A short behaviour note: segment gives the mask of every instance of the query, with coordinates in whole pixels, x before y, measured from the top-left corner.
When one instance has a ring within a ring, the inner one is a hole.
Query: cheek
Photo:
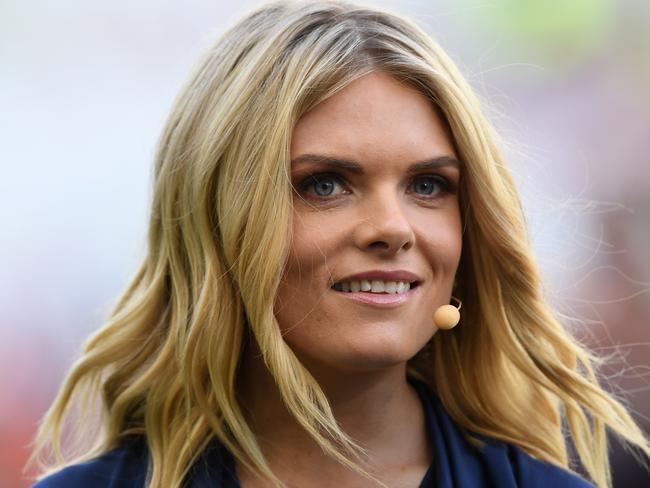
[[[329,225],[324,225],[321,218],[317,226],[307,215],[305,218],[294,217],[293,236],[286,265],[278,291],[275,306],[275,314],[282,329],[286,330],[305,318],[322,297],[327,288],[331,273],[328,262],[337,245],[336,233],[328,231]]]
[[[348,230],[345,224],[350,220],[342,213],[329,213],[325,211],[299,211],[295,210],[293,220],[293,234],[290,246],[286,272],[287,279],[296,282],[300,281],[305,282],[320,277],[323,272],[327,280],[327,262],[345,243]]]
[[[323,272],[326,265],[330,250],[333,245],[333,235],[327,233],[322,226],[309,226],[303,223],[299,226],[295,226],[284,275],[284,279],[288,282],[296,285],[307,286],[312,283],[318,274]]]
[[[451,212],[443,213],[434,216],[428,215],[426,221],[421,221],[417,231],[417,239],[422,243],[421,247],[426,255],[427,260],[437,269],[444,272],[455,272],[460,259],[462,248],[462,225],[459,212],[455,210]]]

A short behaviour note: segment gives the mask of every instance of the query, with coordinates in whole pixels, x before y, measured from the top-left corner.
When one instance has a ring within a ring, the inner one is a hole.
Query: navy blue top
[[[449,416],[434,392],[424,383],[409,379],[417,391],[425,411],[428,434],[433,442],[434,452],[433,461],[420,484],[419,488],[594,488],[594,486],[575,474],[552,464],[534,459],[516,446],[483,436],[477,436],[486,443],[481,450],[475,448],[466,441],[458,427]],[[121,446],[85,463],[70,466],[39,481],[32,488],[143,488],[148,466],[147,444],[142,437],[133,437]],[[236,477],[234,457],[215,439],[191,469],[185,484],[189,488],[240,488]]]

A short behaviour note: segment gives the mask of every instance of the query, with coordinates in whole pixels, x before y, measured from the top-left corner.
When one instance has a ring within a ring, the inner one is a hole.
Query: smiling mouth
[[[398,295],[406,293],[411,290],[420,286],[420,281],[406,282],[381,282],[381,284],[371,281],[363,280],[366,282],[336,283],[330,287],[333,290],[342,293],[347,293],[380,294],[389,295],[394,294]]]

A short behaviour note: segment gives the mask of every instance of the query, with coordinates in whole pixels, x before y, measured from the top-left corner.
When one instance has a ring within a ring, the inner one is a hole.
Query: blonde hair
[[[82,354],[70,371],[38,431],[33,459],[54,451],[50,472],[65,463],[61,439],[77,399],[85,412],[92,412],[97,394],[101,412],[95,444],[74,462],[102,454],[132,434],[145,434],[150,455],[149,487],[180,486],[192,464],[215,436],[244,465],[277,486],[283,486],[269,468],[237,398],[237,371],[246,334],[251,331],[289,411],[321,447],[342,463],[372,478],[360,465],[364,450],[339,428],[322,390],[284,341],[273,313],[274,300],[289,248],[292,194],[289,176],[289,143],[293,126],[303,113],[360,77],[378,69],[417,88],[436,104],[448,123],[462,163],[461,207],[465,231],[459,274],[459,295],[464,301],[461,325],[438,335],[407,365],[409,374],[430,384],[453,419],[464,429],[515,444],[534,457],[570,469],[563,419],[587,474],[600,488],[611,487],[607,450],[606,427],[650,456],[650,445],[623,405],[600,387],[594,368],[602,361],[577,343],[556,319],[542,295],[538,270],[532,257],[518,195],[495,138],[472,90],[444,51],[416,25],[394,14],[339,1],[269,3],[239,21],[211,48],[178,97],[162,135],[156,157],[154,191],[146,258],[104,326],[87,341]],[[92,419],[75,429],[78,438],[89,439]]]

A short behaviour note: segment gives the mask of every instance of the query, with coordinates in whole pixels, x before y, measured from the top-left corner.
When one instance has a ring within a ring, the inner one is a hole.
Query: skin
[[[291,150],[294,193],[293,218],[294,235],[290,247],[290,255],[277,296],[275,313],[286,342],[321,385],[343,430],[363,445],[378,468],[375,473],[390,486],[418,486],[432,460],[433,452],[420,399],[406,380],[406,364],[438,331],[431,319],[436,308],[449,302],[461,253],[462,231],[457,191],[461,170],[452,164],[408,175],[407,169],[412,163],[439,157],[457,158],[449,131],[431,102],[423,94],[383,73],[375,72],[360,78],[304,115],[294,127]],[[354,487],[377,486],[326,456],[286,411],[254,344],[244,352],[240,393],[252,426],[273,471],[290,486],[311,487],[339,486]],[[395,308],[381,308],[355,302],[330,289],[332,283],[353,273],[376,270],[408,270],[419,275],[420,289],[408,301]],[[363,168],[363,176],[320,163],[295,161],[309,153],[355,161]],[[264,486],[239,464],[236,471],[243,487]],[[337,172],[339,179],[319,175],[317,185],[308,175]]]

